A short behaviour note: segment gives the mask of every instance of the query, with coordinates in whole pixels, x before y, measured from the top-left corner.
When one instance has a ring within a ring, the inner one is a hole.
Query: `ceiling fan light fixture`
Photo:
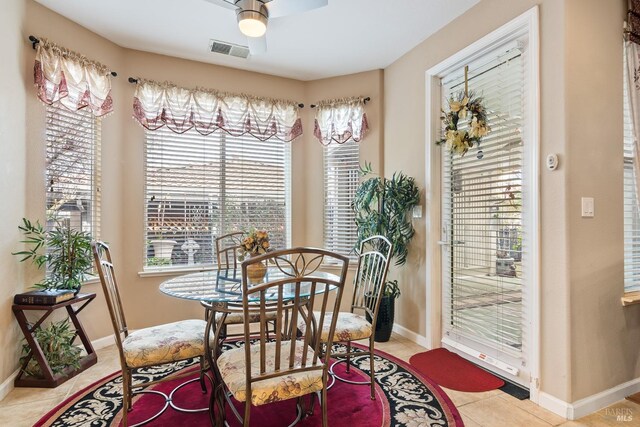
[[[235,4],[240,7],[237,13],[238,25],[241,32],[248,37],[262,37],[266,31],[268,19],[268,12],[263,2],[256,0],[241,0]]]

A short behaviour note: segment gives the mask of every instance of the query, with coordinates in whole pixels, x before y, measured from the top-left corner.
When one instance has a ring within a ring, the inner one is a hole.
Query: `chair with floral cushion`
[[[333,342],[345,343],[346,351],[339,353],[332,353],[332,357],[339,359],[330,366],[330,373],[334,378],[352,384],[371,385],[371,400],[375,399],[374,335],[376,328],[376,322],[382,294],[384,290],[392,248],[391,242],[383,236],[373,236],[362,241],[358,251],[358,265],[354,281],[354,290],[350,312],[339,312],[335,332],[332,336],[328,328],[322,330],[321,338],[323,342],[329,342],[329,336]],[[345,379],[334,373],[334,364],[346,362],[346,373],[350,371],[353,356],[369,356],[370,381],[359,382]],[[368,349],[353,351],[350,342],[364,339],[369,339]]]
[[[323,427],[328,427],[326,396],[330,347],[324,359],[320,335],[314,331],[327,329],[333,337],[336,320],[329,314],[339,309],[344,287],[349,258],[325,250],[308,248],[297,248],[270,252],[259,257],[248,259],[242,263],[242,309],[245,317],[257,312],[260,318],[258,335],[253,335],[248,323],[244,324],[244,347],[225,351],[217,359],[217,374],[222,380],[212,398],[216,399],[218,420],[215,425],[225,425],[225,401],[243,426],[249,426],[251,407],[296,398],[297,417],[294,424],[309,412],[304,410],[303,396],[316,393],[320,396]],[[280,273],[274,274],[267,282],[251,285],[247,276],[247,269],[251,264],[268,260],[279,269]],[[325,263],[335,264],[340,272],[339,276],[317,272],[318,268]],[[269,313],[276,313],[276,326],[274,335],[269,339],[266,333]],[[231,400],[231,396],[244,404],[244,415],[240,417]],[[287,333],[291,325],[299,325],[301,335]],[[312,306],[322,307],[313,317],[308,315]],[[285,310],[291,312],[291,324],[286,326]],[[258,336],[254,341],[250,341],[251,336]]]
[[[204,354],[206,321],[198,319],[186,320],[140,329],[130,332],[127,325],[115,276],[109,247],[104,242],[92,242],[92,250],[113,326],[116,344],[119,352],[123,379],[123,396],[122,425],[126,427],[128,423],[128,413],[132,408],[133,394],[152,393],[162,395],[165,399],[165,404],[159,412],[147,419],[135,425],[143,425],[156,418],[170,406],[176,411],[192,412],[196,410],[179,408],[172,400],[173,393],[179,388],[194,381],[200,381],[202,392],[206,394],[205,375],[206,370]],[[199,378],[185,382],[168,395],[159,391],[133,390],[139,387],[146,387],[165,380],[173,380],[183,376],[194,375],[192,371],[158,380],[133,384],[133,374],[142,369],[196,358],[200,359],[200,374]],[[200,411],[207,411],[209,407],[200,409]]]
[[[216,256],[218,269],[219,272],[237,270],[239,265],[238,253],[242,243],[244,232],[233,232],[228,234],[220,236],[215,239]],[[218,324],[224,315],[223,329],[222,336],[227,338],[243,336],[242,332],[229,334],[227,331],[227,326],[232,325],[240,325],[244,324],[244,317],[241,312],[230,312],[225,314],[221,313],[216,313],[215,323]],[[205,309],[205,320],[210,315],[211,305],[204,301],[200,303]],[[275,329],[275,313],[273,313],[269,319]],[[249,319],[249,323],[254,323],[260,320],[255,316]]]

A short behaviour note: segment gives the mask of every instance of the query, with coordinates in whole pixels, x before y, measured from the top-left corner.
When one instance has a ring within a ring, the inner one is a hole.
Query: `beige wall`
[[[627,1],[567,0],[566,41],[566,110],[567,116],[566,139],[568,153],[566,157],[569,171],[568,198],[570,295],[571,363],[571,379],[572,399],[576,400],[640,376],[640,306],[622,308],[619,301],[623,279],[623,229],[622,206],[623,164],[620,158],[623,130],[622,126],[623,66],[620,28],[625,17]],[[584,196],[594,197],[596,202],[596,214],[594,219],[582,219],[580,200]]]
[[[10,311],[13,294],[29,287],[40,276],[34,269],[20,263],[9,253],[19,248],[17,226],[21,217],[40,218],[44,216],[44,107],[36,98],[32,83],[33,51],[25,38],[30,34],[42,36],[106,64],[119,74],[113,81],[115,113],[102,120],[102,219],[101,238],[111,244],[129,327],[136,328],[202,315],[199,304],[170,298],[158,292],[158,284],[167,277],[139,277],[143,262],[143,129],[131,118],[134,86],[126,81],[129,76],[168,81],[188,87],[209,87],[225,91],[294,100],[307,104],[302,112],[304,135],[292,143],[292,244],[322,246],[322,147],[313,137],[313,112],[307,105],[322,99],[355,95],[371,96],[372,101],[367,108],[371,127],[362,154],[377,167],[381,166],[382,121],[382,70],[312,82],[305,82],[206,64],[122,48],[30,0],[14,0],[2,15],[2,28],[6,44],[12,49],[9,59],[0,65],[3,77],[0,88],[0,118],[11,118],[0,122],[0,135],[16,143],[2,145],[2,172],[8,177],[2,181],[3,195],[16,202],[9,209],[3,209],[2,245],[6,246],[0,261],[7,286],[3,287],[0,325],[3,348],[0,382],[7,378],[17,367],[19,332]],[[99,293],[98,299],[80,315],[91,339],[105,337],[113,333],[99,283],[85,285],[83,291]],[[308,200],[315,208],[307,209]]]
[[[27,45],[22,38],[25,12],[23,0],[10,0],[4,3],[0,17],[0,39],[4,41],[3,58],[0,64],[0,194],[5,201],[0,212],[0,224],[10,224],[15,226],[0,226],[0,270],[2,274],[2,283],[0,289],[0,384],[15,370],[18,352],[19,329],[11,311],[13,295],[23,289],[23,272],[12,253],[19,245],[20,237],[18,233],[17,226],[24,213],[26,188],[25,184],[26,164],[25,129],[26,88],[30,85],[23,72],[23,58]]]
[[[425,179],[425,71],[535,5],[540,5],[541,140],[540,145],[541,158],[552,152],[560,156],[560,168],[553,172],[540,168],[540,244],[541,390],[565,401],[572,402],[640,376],[639,346],[640,309],[636,307],[622,308],[619,301],[623,290],[622,218],[622,76],[621,29],[626,1],[541,0],[535,1],[484,0],[384,70],[385,120],[384,168],[387,176],[398,169],[415,176],[423,189],[430,185]],[[425,267],[426,229],[424,221],[415,221],[418,231],[409,264],[399,275],[405,292],[399,301],[398,323],[422,336],[427,333]],[[581,219],[579,198],[583,196],[595,196],[597,208],[595,219]],[[426,200],[427,211],[433,202]]]

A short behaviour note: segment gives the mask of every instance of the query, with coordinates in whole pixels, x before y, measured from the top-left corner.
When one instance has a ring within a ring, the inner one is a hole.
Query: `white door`
[[[527,306],[527,291],[531,285],[526,279],[529,259],[527,248],[530,235],[526,219],[527,197],[523,197],[523,190],[531,178],[525,165],[526,141],[524,136],[526,101],[526,39],[521,38],[483,55],[469,66],[468,83],[469,91],[483,97],[491,131],[482,141],[479,148],[474,147],[463,157],[443,149],[441,169],[442,189],[442,234],[440,243],[442,250],[442,341],[443,345],[513,381],[529,387],[530,377],[527,365],[528,313]],[[442,108],[447,111],[449,97],[465,90],[463,67],[446,75],[441,79]],[[459,129],[468,129],[467,120],[460,120]]]

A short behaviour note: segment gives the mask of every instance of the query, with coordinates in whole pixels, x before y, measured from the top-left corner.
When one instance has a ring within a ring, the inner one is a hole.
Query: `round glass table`
[[[241,269],[221,269],[198,272],[172,278],[160,283],[160,291],[170,296],[185,299],[201,301],[211,303],[222,310],[226,304],[231,303],[242,304],[242,274]],[[269,267],[262,281],[252,283],[252,285],[296,277],[292,272],[274,267]],[[311,280],[315,278],[322,280],[338,281],[339,277],[334,274],[315,270],[312,275],[306,276],[304,280]],[[311,282],[301,282],[300,297],[309,297],[312,289]],[[295,287],[293,283],[284,287],[284,298],[293,298],[295,294]],[[316,283],[315,293],[322,293],[326,291],[324,283]],[[278,298],[275,292],[270,296],[274,299]],[[334,290],[334,286],[330,285],[328,291]]]
[[[207,323],[205,334],[205,355],[213,376],[212,381],[213,386],[221,380],[216,367],[216,360],[226,336],[226,330],[225,319],[228,314],[242,312],[242,269],[220,269],[193,273],[168,279],[160,284],[159,290],[169,296],[189,300],[200,301],[205,308]],[[336,282],[340,280],[338,275],[317,270],[301,279],[298,294],[300,305],[297,310],[303,315],[302,309],[309,315],[313,316],[311,307],[306,306],[312,291],[318,294],[333,290],[337,287],[322,281]],[[263,279],[257,282],[252,282],[251,286],[258,284],[282,280],[286,279],[291,280],[296,277],[295,273],[281,268],[269,267]],[[224,408],[224,398],[212,393],[209,408],[211,420],[214,424],[214,407],[217,403],[219,408]],[[296,297],[296,280],[283,286],[283,299],[290,300]],[[276,291],[271,294],[266,294],[266,299],[278,300],[278,295]],[[314,279],[320,280],[312,286]],[[216,313],[222,314],[216,320]]]

